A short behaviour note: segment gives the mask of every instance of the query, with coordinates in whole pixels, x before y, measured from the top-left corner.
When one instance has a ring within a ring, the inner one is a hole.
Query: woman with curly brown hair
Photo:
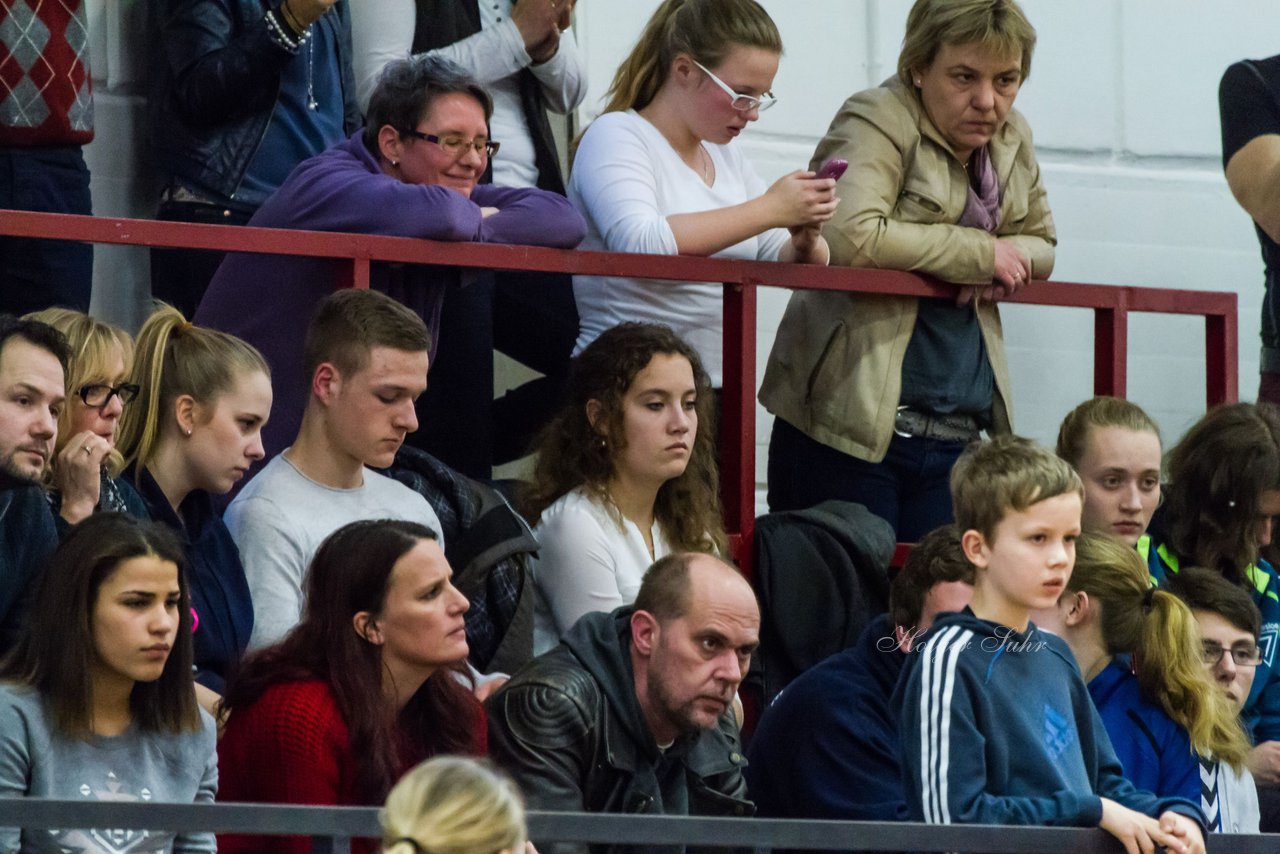
[[[570,401],[541,434],[534,478],[523,497],[523,510],[535,526],[541,548],[534,572],[536,590],[534,653],[546,652],[585,612],[610,610],[633,601],[645,570],[657,559],[673,551],[725,552],[725,538],[720,517],[710,382],[694,349],[664,325],[625,322],[604,332],[575,359]]]

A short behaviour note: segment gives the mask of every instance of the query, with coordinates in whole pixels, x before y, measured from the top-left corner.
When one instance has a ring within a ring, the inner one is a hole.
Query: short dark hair
[[[69,369],[70,353],[66,338],[61,332],[49,324],[36,320],[22,319],[9,314],[0,314],[0,359],[7,342],[13,338],[19,338],[54,355],[58,360],[65,375]]]
[[[919,625],[928,593],[936,584],[959,581],[972,584],[974,579],[974,568],[965,557],[961,546],[960,531],[953,523],[936,529],[925,535],[911,552],[891,584],[889,602],[889,613],[894,625],[910,629]]]
[[[1169,573],[1166,580],[1166,587],[1185,602],[1192,611],[1203,611],[1216,614],[1241,631],[1250,633],[1256,642],[1261,634],[1261,615],[1249,592],[1239,585],[1229,580],[1219,572],[1199,567],[1187,567],[1176,573]]]
[[[430,351],[431,345],[430,333],[422,319],[407,307],[388,296],[377,291],[360,289],[342,289],[331,294],[319,303],[308,327],[303,353],[309,379],[321,363],[330,362],[344,375],[356,373],[368,363],[370,350],[379,346],[410,352]]]
[[[447,94],[458,93],[469,95],[479,101],[488,123],[493,111],[492,99],[476,80],[458,64],[441,57],[425,55],[391,62],[383,70],[368,103],[363,141],[367,149],[376,157],[378,153],[378,134],[383,126],[390,126],[401,134],[413,130],[428,112],[436,99]]]
[[[95,656],[91,616],[102,585],[121,564],[133,558],[151,556],[176,565],[180,593],[179,622],[161,677],[152,682],[135,682],[129,704],[140,730],[176,733],[200,728],[200,720],[195,698],[192,671],[193,654],[191,605],[185,551],[174,533],[163,524],[120,513],[98,512],[70,529],[37,582],[34,600],[18,644],[0,666],[0,676],[35,688],[50,711],[55,732],[68,739],[90,736],[92,712],[91,664]]]
[[[655,561],[645,573],[635,601],[635,609],[646,611],[662,622],[680,618],[688,612],[691,593],[690,566],[694,553],[686,552],[674,552]]]

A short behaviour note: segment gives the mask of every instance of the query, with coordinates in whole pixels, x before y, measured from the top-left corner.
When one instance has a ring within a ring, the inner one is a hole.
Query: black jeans
[[[217,251],[182,248],[153,248],[151,252],[151,297],[177,307],[188,320],[193,317],[203,295],[226,253]],[[159,221],[228,225],[245,225],[251,217],[251,213],[200,202],[179,202],[167,201],[161,203],[157,215]]]
[[[91,297],[93,244],[20,237],[0,236],[0,313],[19,315],[53,306],[60,306],[88,312]],[[38,212],[92,214],[88,171],[79,145],[47,148],[0,148],[0,208]]]
[[[472,478],[489,479],[493,465],[512,461],[527,453],[537,431],[553,416],[567,395],[569,360],[578,332],[578,315],[573,298],[571,277],[559,274],[514,271],[484,274],[467,286],[450,289],[444,299],[436,356],[429,370],[427,391],[418,400],[419,431],[407,440]],[[544,375],[494,400],[493,355],[495,349]]]
[[[768,502],[771,511],[806,509],[831,498],[859,503],[892,525],[900,542],[917,542],[925,533],[954,520],[949,485],[950,470],[967,443],[894,435],[884,461],[877,463],[866,462],[820,443],[779,417],[774,423],[769,449],[768,470]]]

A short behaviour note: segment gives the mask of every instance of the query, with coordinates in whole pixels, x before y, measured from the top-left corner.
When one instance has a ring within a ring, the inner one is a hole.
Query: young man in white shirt
[[[240,550],[254,605],[254,626],[249,648],[266,646],[281,638],[301,618],[305,572],[320,543],[337,528],[356,520],[389,518],[416,521],[442,533],[438,516],[422,495],[372,469],[389,467],[406,436],[419,428],[413,404],[426,387],[430,338],[426,325],[415,313],[389,297],[373,290],[341,290],[326,298],[317,309],[308,330],[305,348],[310,394],[300,430],[293,444],[263,468],[228,507],[224,519]]]

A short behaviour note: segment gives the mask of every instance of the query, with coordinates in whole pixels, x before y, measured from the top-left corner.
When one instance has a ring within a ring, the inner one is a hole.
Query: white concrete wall
[[[1234,59],[1280,53],[1280,20],[1273,0],[1243,0],[1213,5],[1193,0],[1023,0],[1040,36],[1032,74],[1018,101],[1034,129],[1060,239],[1055,276],[1058,280],[1236,291],[1240,296],[1241,398],[1252,399],[1256,390],[1261,261],[1250,222],[1230,196],[1221,174],[1216,88],[1222,71]],[[851,92],[877,83],[893,72],[909,0],[763,0],[780,27],[787,50],[774,88],[783,100],[743,136],[743,143],[766,179],[803,166],[839,104]],[[147,172],[139,86],[145,78],[144,0],[90,0],[99,135],[86,154],[94,173],[95,212],[103,215],[151,215],[155,193]],[[1087,311],[1011,306],[1004,313],[1019,431],[1050,441],[1063,414],[1092,391],[1091,317]],[[1161,421],[1168,441],[1176,438],[1203,408],[1203,331],[1196,319],[1135,315],[1130,325],[1130,395]],[[658,0],[580,0],[577,27],[593,84],[582,119],[593,116],[617,64],[633,42]],[[145,252],[99,249],[94,308],[126,322],[137,317],[146,288]],[[762,297],[758,336],[761,370],[787,295],[768,291]],[[759,411],[759,475],[762,480],[769,416]]]

